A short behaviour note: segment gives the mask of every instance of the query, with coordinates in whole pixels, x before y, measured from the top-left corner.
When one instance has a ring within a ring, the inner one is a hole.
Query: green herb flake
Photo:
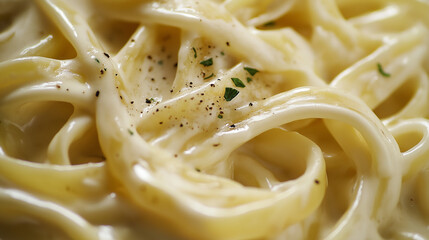
[[[239,94],[239,91],[233,88],[227,87],[225,89],[224,97],[226,101],[230,101],[234,98]]]
[[[231,79],[236,87],[244,88],[245,86],[243,82],[238,78],[231,78]]]
[[[268,21],[270,22],[266,22],[266,23],[262,25],[265,27],[270,27],[275,26],[276,22],[275,24],[275,21]]]
[[[222,113],[221,115],[220,113],[217,117],[220,119],[224,118],[223,117]]]
[[[204,60],[199,63],[202,64],[202,65],[208,67],[206,66],[211,66],[213,63],[213,59],[211,58]]]
[[[164,61],[160,60],[156,63],[158,63],[158,65],[163,65],[163,62]]]
[[[128,133],[131,135],[134,135],[134,132],[132,130],[128,129]]]
[[[155,102],[155,99],[153,98],[149,98],[151,99],[146,98],[145,102],[149,104]]]
[[[210,78],[214,76],[214,73],[212,73],[212,74],[204,78],[205,80]]]
[[[248,77],[246,78],[248,79],[246,79],[249,84],[252,80],[252,78]]]
[[[244,71],[245,70],[252,76],[253,76],[257,73],[260,72],[256,69],[248,67],[244,67]]]
[[[383,69],[382,65],[379,63],[377,63],[377,67],[380,74],[385,77],[389,77],[392,75],[390,74],[385,72]]]
[[[95,58],[95,60],[97,63],[101,63],[100,62],[98,58]]]
[[[220,53],[223,57],[225,55],[223,51],[220,52]]]
[[[193,46],[192,49],[194,53],[194,58],[197,58],[197,53],[195,48]]]

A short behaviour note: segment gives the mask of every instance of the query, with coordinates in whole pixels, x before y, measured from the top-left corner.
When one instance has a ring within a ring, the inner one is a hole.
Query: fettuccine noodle
[[[333,240],[356,239],[429,239],[429,0],[173,0],[161,1],[139,0],[2,0],[0,4],[0,239],[208,239],[324,239]]]

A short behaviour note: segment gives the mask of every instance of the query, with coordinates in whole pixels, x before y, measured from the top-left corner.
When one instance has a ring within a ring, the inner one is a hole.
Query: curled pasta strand
[[[50,18],[52,18],[64,35],[70,42],[76,50],[79,57],[83,57],[83,61],[90,61],[86,58],[88,51],[96,54],[97,50],[95,49],[102,49],[92,31],[90,31],[87,22],[70,6],[66,4],[61,0],[38,0],[37,3],[46,13]]]
[[[28,57],[24,58],[20,58],[2,62],[0,64],[0,69],[3,73],[0,77],[0,86],[2,91],[9,90],[23,86],[30,83],[41,83],[46,77],[50,78],[54,78],[60,72],[65,70],[65,67],[69,65],[69,61],[62,61],[51,59],[39,57]]]
[[[402,136],[407,137],[399,143],[403,143],[406,147],[403,153],[403,160],[401,161],[403,178],[406,179],[416,175],[421,169],[427,167],[428,163],[429,146],[428,142],[429,138],[429,123],[426,119],[418,118],[404,120],[393,125],[389,128],[390,132],[396,137],[399,138]],[[410,146],[410,144],[416,142],[416,144]]]
[[[105,167],[104,163],[90,163],[81,165],[73,166],[66,165],[62,166],[58,165],[49,165],[36,163],[20,160],[5,156],[0,156],[0,172],[4,179],[13,183],[23,189],[32,189],[33,193],[42,195],[51,198],[56,198],[68,203],[75,200],[84,195],[91,197],[102,196],[105,194],[106,182]],[[97,184],[87,184],[82,180],[86,179],[94,179],[89,181]]]
[[[90,128],[93,123],[93,121],[90,117],[85,115],[81,116],[77,113],[74,113],[67,122],[55,136],[50,143],[48,149],[48,158],[50,163],[54,164],[67,165],[71,165],[69,154],[70,145],[80,137]]]
[[[245,58],[248,62],[256,67],[263,68],[275,71],[280,71],[294,64],[290,62],[286,62],[274,48],[259,38],[255,38],[253,34],[247,31],[245,27],[240,23],[229,18],[220,20],[216,20],[204,17],[199,13],[194,14],[189,12],[183,13],[174,9],[175,8],[180,9],[180,6],[160,5],[153,5],[148,4],[141,7],[142,8],[129,9],[125,19],[139,22],[163,24],[180,28],[189,31],[196,32],[209,37],[215,43],[220,46],[227,46],[228,50],[237,55]],[[212,12],[225,15],[227,13],[219,13],[219,8],[209,8]],[[228,29],[232,33],[227,36],[220,33]],[[114,15],[118,15],[116,12],[110,12]],[[255,45],[261,46],[258,48],[254,48]],[[260,57],[254,59],[255,55]],[[119,17],[124,18],[125,14]],[[230,24],[233,20],[233,25]]]
[[[332,81],[331,86],[337,87],[349,91],[364,100],[371,108],[375,108],[397,88],[410,77],[416,74],[419,68],[424,61],[424,57],[427,51],[425,36],[428,32],[420,25],[418,25],[402,34],[396,39],[380,48],[370,55],[364,58],[340,74]],[[377,68],[377,64],[382,64],[382,67],[391,74],[391,77],[385,77],[380,74]]]
[[[88,86],[78,82],[74,81],[66,81],[64,82],[57,81],[53,82],[50,82],[26,86],[13,91],[2,99],[2,102],[9,105],[8,108],[24,105],[22,104],[28,103],[29,99],[32,101],[50,101],[70,103],[75,107],[83,111],[87,111],[89,112],[93,111],[90,103],[94,100],[95,94]],[[71,89],[68,91],[65,89]],[[63,88],[63,90],[59,89]]]
[[[71,239],[89,239],[98,239],[100,235],[100,229],[93,226],[73,212],[52,202],[41,200],[21,191],[2,188],[0,190],[0,207],[3,217],[11,215],[21,215],[26,216],[47,222],[52,225],[56,226],[66,233]]]
[[[387,126],[392,125],[404,119],[419,118],[428,116],[429,110],[429,98],[428,94],[429,90],[429,78],[425,72],[420,72],[415,76],[408,81],[413,81],[414,88],[414,92],[411,98],[405,106],[393,115],[387,118],[383,119],[383,123]]]
[[[241,20],[247,25],[254,26],[262,25],[274,20],[280,17],[285,14],[296,4],[296,0],[286,1],[271,1],[273,0],[255,2],[253,1],[246,1],[228,0],[223,3],[223,6],[229,10],[230,12],[235,13],[236,17]],[[254,12],[256,8],[259,12]]]

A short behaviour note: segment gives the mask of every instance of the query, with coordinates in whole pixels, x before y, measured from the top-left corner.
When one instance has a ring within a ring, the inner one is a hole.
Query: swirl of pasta
[[[429,239],[429,157],[428,87],[429,59],[429,2],[425,0],[309,0],[305,1],[185,0],[93,0],[89,1],[41,0],[0,1],[0,239],[214,239]]]

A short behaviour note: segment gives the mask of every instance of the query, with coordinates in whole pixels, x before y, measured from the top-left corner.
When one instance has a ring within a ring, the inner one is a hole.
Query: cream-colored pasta
[[[143,0],[77,0],[5,0],[0,4],[0,239],[336,239],[429,239],[429,78],[429,2],[425,0],[286,0],[282,1],[202,0],[149,1]]]

